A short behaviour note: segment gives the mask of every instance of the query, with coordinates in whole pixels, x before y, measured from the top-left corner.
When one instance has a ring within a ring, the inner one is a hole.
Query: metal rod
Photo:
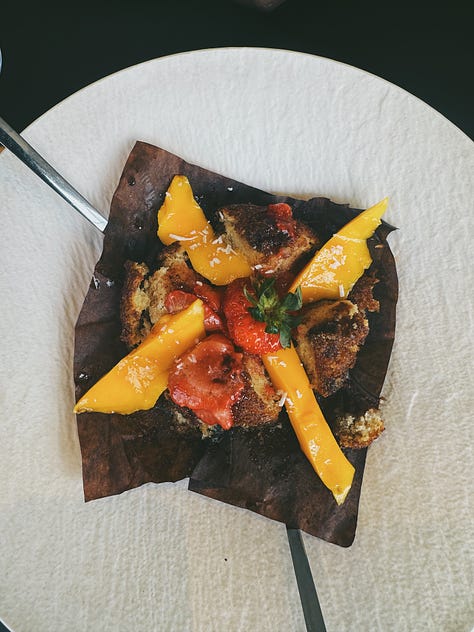
[[[8,149],[37,175],[78,211],[100,231],[103,233],[107,224],[107,220],[75,189],[24,139],[0,117],[0,143]]]
[[[287,527],[287,534],[294,567],[300,598],[303,610],[306,627],[308,632],[326,632],[326,629],[316,590],[308,559],[306,553],[300,530]]]

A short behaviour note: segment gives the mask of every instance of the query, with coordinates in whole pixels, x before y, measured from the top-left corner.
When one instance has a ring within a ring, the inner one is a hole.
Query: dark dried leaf
[[[147,482],[175,481],[189,476],[191,490],[258,513],[342,546],[349,546],[354,538],[360,490],[365,460],[365,450],[346,452],[356,469],[354,484],[345,503],[338,507],[301,452],[285,412],[276,426],[263,426],[251,430],[235,429],[204,441],[197,426],[183,424],[175,415],[176,408],[164,394],[153,409],[126,416],[89,413],[77,416],[82,457],[85,500],[119,493]],[[282,202],[291,204],[295,218],[310,224],[323,242],[359,212],[321,197],[305,201],[269,194],[188,163],[176,156],[146,143],[138,142],[129,156],[112,202],[109,222],[105,234],[103,254],[95,269],[94,276],[76,327],[74,371],[78,398],[126,353],[120,334],[119,302],[125,262],[128,258],[155,267],[161,248],[157,235],[157,211],[173,176],[182,173],[189,178],[197,198],[212,223],[218,224],[217,210],[226,205],[249,202],[261,206]],[[356,413],[378,404],[394,338],[397,279],[394,262],[385,238],[393,228],[383,223],[369,243],[374,259],[373,269],[380,281],[376,287],[381,312],[369,315],[371,330],[346,387],[332,397],[320,402],[330,424],[339,409]]]

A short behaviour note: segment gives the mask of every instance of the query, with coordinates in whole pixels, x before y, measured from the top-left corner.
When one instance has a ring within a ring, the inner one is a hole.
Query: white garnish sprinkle
[[[173,233],[169,233],[169,237],[170,237],[173,239],[180,241],[192,241],[196,238],[194,237],[187,237],[179,235]]]
[[[219,218],[222,222],[224,219],[224,214],[220,211],[219,210],[218,215]]]
[[[219,247],[217,248],[217,252],[221,252],[227,255],[232,254],[236,254],[231,245],[229,243],[225,248]]]
[[[278,406],[281,407],[283,406],[287,397],[287,392],[283,392],[281,395],[281,397],[278,403]]]
[[[253,266],[255,270],[259,270],[263,268],[263,265],[261,264],[255,264],[257,265]]]
[[[199,247],[199,244],[195,243],[193,245],[192,243],[189,247],[190,250],[194,250]]]
[[[153,368],[149,365],[139,365],[133,364],[127,367],[127,371],[125,377],[126,381],[130,383],[133,388],[138,392],[143,392],[143,389],[147,387],[151,382],[153,378]]]
[[[284,361],[280,361],[279,364],[279,366],[283,367],[287,367],[287,365]]]
[[[267,356],[267,360],[271,363],[273,364],[278,361],[278,356]]]
[[[209,265],[212,267],[213,267],[217,264],[219,264],[222,262],[216,257],[215,257],[209,261]]]
[[[343,284],[339,284],[339,293],[340,297],[344,297],[345,293],[344,289],[344,285]]]
[[[233,191],[233,187],[227,187],[227,190],[231,192]]]
[[[223,242],[223,236],[221,235],[215,239],[210,243],[214,244],[222,244]]]
[[[265,269],[264,274],[269,275],[274,273],[275,271],[272,269],[267,269],[269,270],[266,270]]]
[[[193,355],[195,354],[192,354],[188,356],[189,361],[192,363],[197,363],[197,360],[195,356]]]
[[[168,328],[166,333],[171,334],[173,334],[175,330],[171,328]]]
[[[321,446],[317,445],[314,439],[311,439],[308,443],[308,447],[311,454],[314,458],[318,454],[320,447]]]
[[[195,284],[199,286],[203,286],[203,282],[202,282],[198,280]]]
[[[300,399],[304,396],[303,395],[297,388],[296,393],[297,396],[299,400]]]
[[[113,287],[114,285],[114,281],[109,279],[107,279],[106,282],[107,287]]]
[[[94,274],[93,276],[93,282],[96,290],[100,288],[100,281]]]

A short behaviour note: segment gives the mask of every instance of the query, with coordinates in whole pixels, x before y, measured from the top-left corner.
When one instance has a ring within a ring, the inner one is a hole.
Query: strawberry
[[[204,323],[206,331],[210,332],[217,331],[223,331],[224,327],[223,322],[221,317],[214,308],[217,304],[216,298],[210,293],[203,291],[192,293],[181,290],[173,290],[166,295],[164,306],[169,313],[175,313],[187,307],[198,298],[202,299],[204,303]],[[208,286],[210,291],[212,292],[212,287]]]
[[[298,324],[299,319],[292,313],[301,308],[302,303],[300,288],[294,293],[288,293],[282,301],[279,297],[275,285],[275,278],[263,280],[252,285],[249,279],[237,279],[227,286],[223,302],[223,310],[226,318],[229,335],[236,344],[249,353],[263,355],[285,347],[289,347],[291,343],[291,330]]]
[[[210,285],[201,281],[196,281],[193,287],[193,292],[196,296],[204,301],[214,312],[219,313],[221,309],[222,292],[218,288],[210,286]]]
[[[165,298],[164,305],[168,313],[176,313],[184,309],[196,300],[196,296],[190,293],[183,290],[172,290],[167,294]]]
[[[244,387],[244,382],[241,375],[242,367],[242,353],[236,353],[233,345],[223,334],[212,334],[175,360],[170,370],[168,380],[168,387],[171,399],[178,405],[187,407],[194,411],[199,419],[209,425],[219,424],[223,429],[229,429],[233,424],[232,406],[239,398]]]

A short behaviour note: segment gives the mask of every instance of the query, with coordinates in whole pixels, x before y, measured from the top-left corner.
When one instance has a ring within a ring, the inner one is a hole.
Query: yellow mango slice
[[[164,202],[158,212],[158,237],[166,246],[178,240],[180,244],[186,251],[194,270],[216,285],[226,285],[237,278],[246,277],[251,274],[251,268],[243,256],[237,253],[225,241],[223,236],[216,237],[214,230],[206,218],[200,206],[196,201],[187,176],[177,175],[173,179],[166,193]]]
[[[191,186],[187,177],[182,175],[178,175],[173,178],[169,187],[166,193],[164,202],[158,212],[158,238],[166,245],[170,245],[176,241],[185,242],[189,240],[194,241],[198,232],[205,230],[209,223],[200,206],[195,199]]]
[[[168,372],[174,359],[193,346],[205,336],[204,321],[204,308],[201,300],[197,299],[187,308],[175,314],[165,315],[158,320],[145,340],[125,357],[92,387],[77,403],[74,409],[76,413],[91,411],[109,413],[129,414],[138,410],[147,410],[153,407],[161,393],[167,388]]]
[[[294,292],[298,286],[301,286],[303,302],[317,301],[323,299],[337,299],[346,297],[356,282],[372,262],[366,240],[372,235],[381,222],[381,218],[386,210],[388,203],[388,197],[377,204],[361,213],[347,224],[327,241],[295,279],[288,291]]]
[[[328,425],[317,402],[305,370],[293,345],[289,348],[281,349],[274,353],[262,356],[265,367],[275,388],[286,394],[285,405],[290,421],[297,437],[301,448],[322,481],[331,492],[339,505],[343,503],[351,487],[355,470],[353,466],[347,459],[341,450]]]

